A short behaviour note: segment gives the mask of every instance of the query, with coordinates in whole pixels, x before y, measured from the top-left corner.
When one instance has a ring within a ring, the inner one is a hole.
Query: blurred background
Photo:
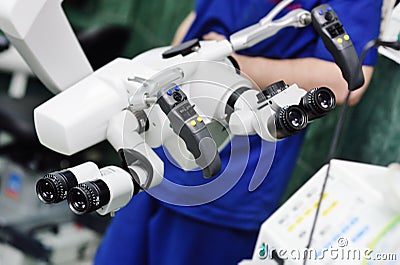
[[[27,78],[27,89],[25,94],[10,92],[10,84],[17,81],[14,71],[0,67],[0,237],[0,264],[35,264],[39,261],[45,264],[50,260],[57,260],[57,264],[78,264],[78,262],[90,262],[90,258],[93,254],[110,218],[91,215],[79,218],[72,216],[65,205],[56,210],[42,207],[33,189],[36,179],[46,172],[71,165],[77,161],[94,160],[101,166],[120,163],[117,155],[109,145],[104,143],[71,157],[57,155],[38,144],[33,131],[32,112],[34,107],[52,96],[39,81],[32,77]],[[103,58],[92,58],[91,62],[94,67],[98,68],[117,56],[129,58],[154,47],[169,45],[179,24],[194,7],[194,1],[159,0],[155,1],[131,0],[65,0],[63,6],[69,20],[82,41],[86,41],[88,55],[91,59],[90,50],[102,51],[107,50],[110,54],[104,54]],[[376,164],[385,166],[400,159],[400,67],[394,62],[380,55],[372,81],[362,100],[357,106],[350,108],[336,157],[356,161]],[[323,119],[315,121],[308,129],[306,138],[294,173],[288,186],[282,204],[293,193],[326,162],[329,148],[338,117],[337,111]],[[103,47],[94,47],[92,38],[98,38]],[[76,233],[81,233],[80,241],[76,241],[78,237]],[[74,260],[69,260],[63,256],[71,256]],[[75,254],[67,255],[68,251]]]

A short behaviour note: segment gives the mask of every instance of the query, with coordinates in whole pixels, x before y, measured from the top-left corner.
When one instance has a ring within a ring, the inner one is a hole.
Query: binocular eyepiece
[[[267,105],[272,105],[272,109],[276,111],[269,117],[267,124],[269,132],[277,139],[282,139],[296,134],[302,130],[307,126],[308,122],[324,116],[335,108],[336,104],[336,99],[334,94],[330,89],[325,87],[315,88],[305,94],[296,86],[294,87],[290,87],[283,81],[279,81],[263,89],[257,96],[260,104],[268,101]],[[299,104],[292,104],[297,101]]]
[[[67,199],[70,209],[76,214],[80,215],[96,211],[103,215],[116,210],[124,206],[129,202],[133,195],[135,190],[134,181],[128,172],[118,167],[111,166],[100,169],[93,162],[88,162],[81,165],[71,168],[47,174],[36,183],[36,191],[38,196],[41,201],[47,204],[57,203]]]
[[[67,198],[67,194],[69,190],[76,186],[80,183],[91,179],[100,177],[100,173],[97,165],[91,162],[88,162],[81,165],[60,171],[47,174],[42,178],[37,181],[36,186],[36,192],[38,196],[41,201],[47,204],[59,203]]]
[[[94,180],[82,183],[77,186],[72,188],[68,193],[68,203],[71,210],[76,214],[81,215],[95,211],[103,215],[116,210],[126,205],[131,199],[134,193],[135,189],[133,180],[130,174],[121,168],[111,166],[101,169],[101,178]]]

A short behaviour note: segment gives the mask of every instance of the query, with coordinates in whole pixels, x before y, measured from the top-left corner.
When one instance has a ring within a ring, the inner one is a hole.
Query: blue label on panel
[[[22,189],[22,178],[18,175],[15,173],[10,173],[10,176],[9,174],[8,179],[6,187],[6,195],[11,198],[14,199],[18,199]]]

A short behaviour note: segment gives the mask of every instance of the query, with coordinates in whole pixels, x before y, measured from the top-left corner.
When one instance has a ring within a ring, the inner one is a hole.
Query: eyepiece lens
[[[269,119],[268,124],[269,131],[278,139],[282,139],[294,135],[299,132],[307,126],[308,120],[307,114],[305,112],[301,107],[296,105],[288,106],[282,108],[273,116]]]
[[[304,123],[305,118],[302,112],[301,112],[297,109],[293,109],[289,111],[287,116],[288,120],[288,121],[292,126],[296,128],[298,127],[302,127]]]
[[[318,91],[317,98],[319,105],[324,109],[330,109],[332,107],[333,99],[331,95],[326,91]]]
[[[43,202],[47,203],[51,203],[55,201],[55,198],[57,193],[57,189],[53,183],[47,179],[43,179],[39,180],[36,186],[37,193],[39,197]]]
[[[89,203],[88,198],[80,189],[72,189],[69,195],[70,205],[72,209],[75,213],[84,213],[87,211]]]

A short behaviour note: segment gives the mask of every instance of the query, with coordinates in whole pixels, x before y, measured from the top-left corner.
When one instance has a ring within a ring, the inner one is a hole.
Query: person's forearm
[[[347,93],[347,86],[346,82],[342,76],[341,71],[335,63],[319,59],[313,58],[285,59],[272,59],[261,57],[252,57],[235,54],[234,56],[238,63],[243,73],[247,75],[257,83],[261,89],[277,81],[282,80],[289,84],[295,83],[306,90],[310,90],[316,87],[325,86],[333,90],[336,96],[338,104],[344,103]],[[363,68],[365,79],[365,85],[361,88],[353,92],[350,98],[350,105],[356,104],[360,99],[371,79],[373,71],[373,67],[365,66]]]
[[[173,45],[177,45],[181,43],[188,31],[196,17],[196,15],[194,11],[193,11],[188,14],[188,15],[180,25],[177,30],[175,34],[171,44]]]

